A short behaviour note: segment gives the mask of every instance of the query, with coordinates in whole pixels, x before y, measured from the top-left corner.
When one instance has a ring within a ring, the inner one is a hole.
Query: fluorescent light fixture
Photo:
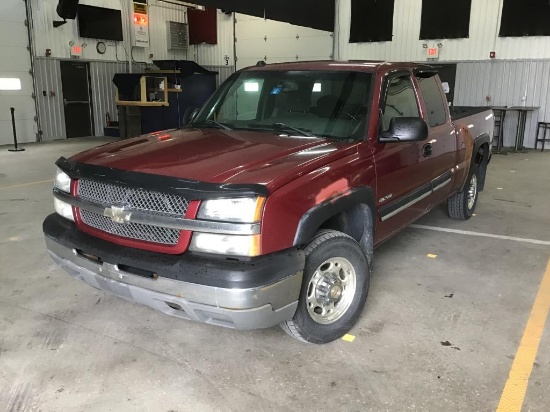
[[[475,125],[472,124],[468,125],[469,130],[470,129],[475,127],[473,126]]]
[[[0,78],[0,90],[8,91],[17,90],[21,90],[21,80],[18,78]]]
[[[244,88],[246,92],[258,92],[259,90],[259,83],[255,82],[247,82],[244,84]]]
[[[322,90],[322,84],[320,83],[314,83],[313,90],[311,91],[316,92],[321,92]]]
[[[486,119],[484,120],[488,120],[494,117],[492,113],[490,114],[484,118]]]

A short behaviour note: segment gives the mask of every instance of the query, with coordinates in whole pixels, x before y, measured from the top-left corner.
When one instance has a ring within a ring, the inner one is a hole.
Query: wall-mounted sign
[[[82,47],[78,45],[73,45],[71,46],[70,55],[73,57],[81,57],[82,55]]]
[[[439,58],[439,48],[435,47],[433,48],[427,48],[427,57],[431,59],[435,59]]]
[[[148,9],[147,2],[143,0],[138,0],[133,2],[133,14],[132,18],[133,34],[133,46],[140,47],[149,47],[150,43],[149,34],[149,22]]]

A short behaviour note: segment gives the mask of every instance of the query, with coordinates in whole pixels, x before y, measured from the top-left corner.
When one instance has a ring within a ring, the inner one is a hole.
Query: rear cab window
[[[420,90],[424,100],[427,112],[428,123],[432,127],[434,127],[445,124],[447,120],[447,112],[446,108],[447,104],[446,99],[443,98],[436,76],[429,77],[417,77]]]

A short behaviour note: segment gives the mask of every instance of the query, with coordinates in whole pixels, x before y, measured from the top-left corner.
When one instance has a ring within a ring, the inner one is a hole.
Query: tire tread
[[[447,199],[448,213],[449,217],[456,220],[468,220],[472,215],[475,209],[476,203],[470,211],[467,206],[468,189],[468,185],[473,174],[475,174],[478,178],[479,183],[479,169],[477,164],[473,164],[470,172],[467,179],[467,182],[462,191],[454,194]],[[479,189],[477,194],[479,197]]]
[[[328,240],[336,238],[344,238],[353,239],[352,237],[344,233],[333,230],[321,230],[317,232],[313,239],[309,244],[304,250],[306,257],[314,251],[315,249]],[[300,327],[297,323],[292,320],[288,320],[280,323],[280,327],[289,335],[294,338],[305,343],[313,343],[308,341],[304,338],[304,334]]]
[[[466,196],[466,192],[460,192],[451,196],[448,200],[448,212],[449,216],[453,219],[460,220],[464,220],[467,218],[466,211],[464,207],[465,201],[464,197]]]

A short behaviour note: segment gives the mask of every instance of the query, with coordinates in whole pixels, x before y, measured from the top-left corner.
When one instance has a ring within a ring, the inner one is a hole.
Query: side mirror
[[[390,122],[389,129],[381,133],[380,138],[380,142],[384,143],[397,142],[413,142],[422,141],[428,138],[429,133],[427,124],[423,119],[416,117],[393,117]]]
[[[199,108],[189,107],[184,113],[182,120],[182,125],[185,126],[189,125],[195,118],[199,112]]]

